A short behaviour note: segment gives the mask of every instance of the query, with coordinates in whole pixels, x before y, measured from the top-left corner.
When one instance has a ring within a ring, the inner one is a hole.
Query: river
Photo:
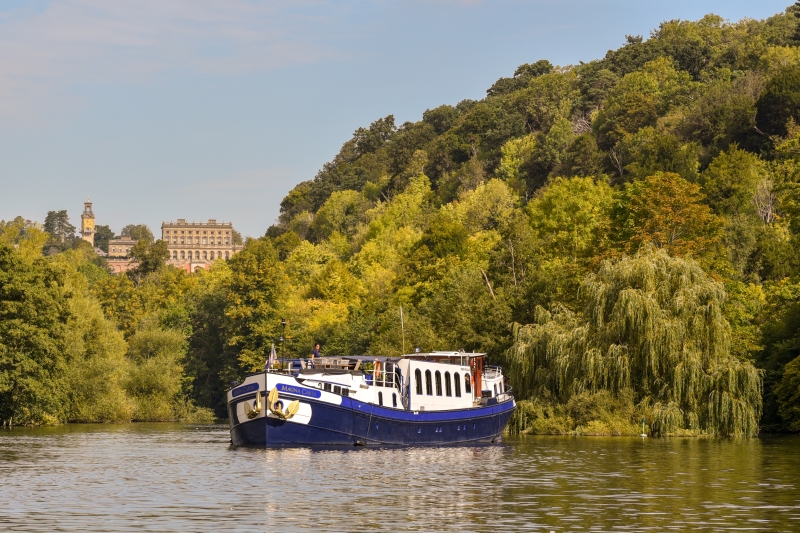
[[[167,424],[83,425],[0,431],[0,531],[51,532],[235,531],[250,532],[448,531],[503,532],[528,531],[800,531],[800,437],[790,436],[744,440],[600,437],[509,437],[503,444],[472,447],[377,449],[250,449],[229,447],[227,427]]]

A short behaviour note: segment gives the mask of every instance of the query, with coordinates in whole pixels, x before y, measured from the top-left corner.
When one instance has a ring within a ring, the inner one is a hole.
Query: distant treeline
[[[504,367],[520,404],[512,430],[569,434],[639,434],[643,419],[649,434],[751,436],[760,431],[800,431],[800,34],[795,6],[772,18],[729,23],[712,14],[696,22],[665,22],[646,40],[634,35],[599,61],[559,68],[544,60],[520,66],[512,77],[497,80],[484,99],[426,110],[421,121],[396,125],[392,115],[359,129],[314,179],[298,184],[282,202],[280,220],[231,259],[191,275],[164,265],[159,242],[139,247],[140,266],[128,275],[109,275],[86,244],[45,258],[49,235],[26,221],[7,222],[0,237],[0,415],[31,423],[77,420],[170,419],[203,416],[207,407],[223,415],[222,396],[227,382],[262,367],[271,345],[285,332],[284,355],[306,356],[317,341],[325,354],[401,354],[400,307],[404,315],[405,349],[483,351]]]

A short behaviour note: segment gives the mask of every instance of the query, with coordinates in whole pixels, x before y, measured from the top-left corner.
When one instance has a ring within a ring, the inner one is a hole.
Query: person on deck
[[[311,360],[312,368],[314,368],[314,363],[315,357],[321,357],[320,349],[320,345],[321,344],[317,343],[311,353]]]

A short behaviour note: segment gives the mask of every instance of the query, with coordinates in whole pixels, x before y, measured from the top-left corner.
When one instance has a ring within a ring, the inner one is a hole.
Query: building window
[[[456,372],[454,375],[454,380],[455,396],[457,397],[461,397],[460,375]]]
[[[465,373],[464,378],[464,389],[467,394],[471,393],[471,386],[470,375]]]
[[[185,244],[185,238],[182,236],[180,240],[180,244]]]
[[[200,259],[200,253],[199,251],[195,251],[195,259],[198,260]]]
[[[452,396],[451,377],[449,372],[445,372],[444,378],[445,380],[445,395],[449,397]]]
[[[200,239],[199,237],[195,237],[195,244],[200,244]]]
[[[203,251],[203,259],[206,260],[208,259],[207,254],[207,252],[205,251]]]
[[[220,259],[222,258],[222,253],[223,252],[219,251],[217,253],[217,258]]]
[[[178,256],[177,255],[177,251],[173,251],[173,260],[177,260]]]
[[[185,259],[185,251],[181,251],[180,255],[181,257],[181,259]]]
[[[383,396],[381,391],[379,391],[378,394],[379,405],[382,406],[383,406]]]
[[[416,368],[415,373],[415,378],[416,394],[418,395],[422,395],[422,379],[421,370]]]
[[[426,385],[426,394],[430,396],[431,395],[433,395],[432,388],[432,382],[430,369],[425,371]]]
[[[225,259],[228,260],[229,258],[229,252],[226,251],[225,254]]]
[[[230,241],[228,237],[226,237],[225,240],[225,244],[228,245],[230,244]]]
[[[441,375],[440,371],[436,371],[435,373],[436,391],[436,395],[441,397],[442,393],[442,382]]]
[[[206,245],[209,243],[206,241],[208,241],[207,237],[203,237],[203,244]]]

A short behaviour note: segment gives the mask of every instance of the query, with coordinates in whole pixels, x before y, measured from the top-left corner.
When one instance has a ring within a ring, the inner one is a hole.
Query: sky
[[[127,224],[145,223],[159,236],[161,223],[178,219],[231,221],[243,235],[260,236],[278,218],[280,201],[294,185],[315,175],[357,128],[393,113],[397,123],[420,120],[425,109],[481,97],[497,78],[512,75],[517,65],[545,59],[562,66],[599,58],[625,43],[625,34],[646,36],[665,19],[695,20],[710,12],[735,22],[745,17],[760,19],[784,10],[791,0],[528,0],[397,0],[393,1],[253,0],[140,0],[132,3],[103,0],[0,1],[0,219],[24,218],[42,222],[48,211],[66,209],[77,227],[84,200],[90,196],[97,222],[117,232]]]

